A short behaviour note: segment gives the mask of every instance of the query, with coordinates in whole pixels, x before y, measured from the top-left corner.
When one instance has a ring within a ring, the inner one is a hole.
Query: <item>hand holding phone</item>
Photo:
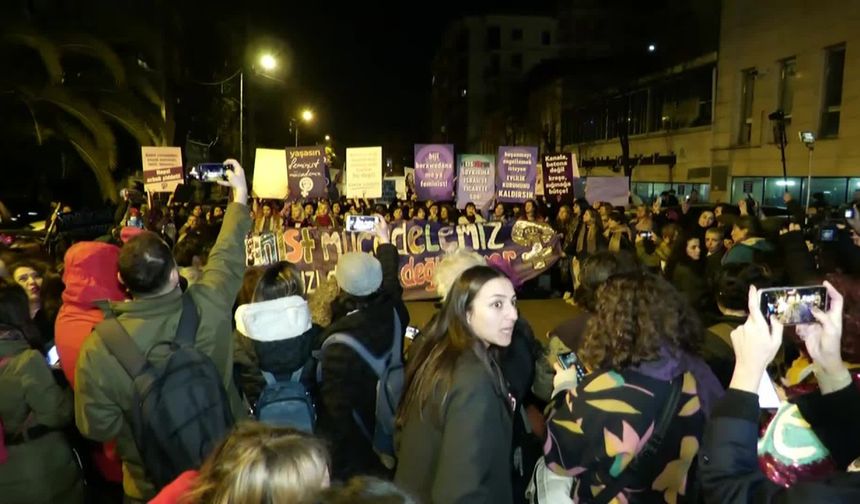
[[[232,167],[226,164],[220,163],[201,163],[191,168],[188,177],[191,179],[211,183],[227,180],[227,171],[232,169]]]
[[[587,375],[587,371],[585,367],[579,359],[575,352],[571,351],[566,353],[558,354],[557,358],[559,363],[563,369],[575,368],[577,379],[579,382]]]
[[[828,306],[828,292],[825,286],[789,287],[779,287],[759,290],[760,301],[759,308],[767,321],[774,317],[784,326],[808,324],[816,321],[812,310],[826,311]]]

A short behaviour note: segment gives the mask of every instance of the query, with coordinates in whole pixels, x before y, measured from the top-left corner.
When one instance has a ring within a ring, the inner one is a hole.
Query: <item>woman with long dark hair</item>
[[[467,270],[455,281],[436,318],[423,332],[418,347],[412,350],[407,366],[404,393],[397,420],[401,433],[398,455],[399,462],[395,482],[428,503],[479,502],[512,503],[511,469],[512,416],[515,406],[497,362],[497,352],[510,344],[517,319],[516,298],[513,286],[505,274],[485,266],[478,266]]]
[[[704,260],[703,241],[698,234],[688,234],[680,237],[676,240],[665,270],[665,276],[688,301],[693,308],[701,312],[705,307],[705,302],[708,297],[708,287],[705,272],[706,263]]]

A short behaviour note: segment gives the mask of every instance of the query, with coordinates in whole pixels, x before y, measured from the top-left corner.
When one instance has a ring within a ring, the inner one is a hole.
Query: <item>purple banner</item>
[[[328,197],[326,174],[325,148],[321,146],[308,147],[286,148],[288,185],[290,199],[309,199],[324,198]]]
[[[499,148],[497,161],[498,169],[496,181],[497,201],[507,203],[521,203],[535,197],[537,151],[537,147],[518,147],[504,146]]]
[[[432,299],[436,297],[433,276],[436,265],[446,253],[461,248],[471,249],[490,259],[503,261],[507,266],[506,271],[515,283],[525,282],[548,270],[561,256],[559,236],[549,225],[522,221],[506,225],[497,222],[456,226],[443,226],[437,223],[419,223],[408,221],[391,228],[391,243],[398,249],[400,261],[399,273],[405,300]],[[276,234],[267,233],[250,237],[246,240],[247,264],[259,266],[283,260],[293,263],[301,271],[305,293],[313,293],[321,283],[333,275],[340,254],[357,250],[372,252],[377,246],[375,238],[367,233],[351,233],[340,229],[303,228],[285,230]]]
[[[486,210],[491,206],[495,193],[495,160],[493,156],[470,154],[458,156],[457,197],[457,207],[463,210],[468,202],[474,203],[479,210]]]
[[[415,158],[414,180],[416,193],[419,201],[451,201],[453,197],[454,161],[454,154],[453,145],[432,144],[428,145],[416,144],[414,148]]]
[[[557,154],[543,155],[543,168],[544,194],[549,202],[551,198],[555,200],[567,200],[572,199],[573,195],[574,169],[573,157],[572,153],[561,153]]]

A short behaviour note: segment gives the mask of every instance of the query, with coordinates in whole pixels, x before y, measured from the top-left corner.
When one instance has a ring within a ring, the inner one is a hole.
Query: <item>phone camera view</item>
[[[351,215],[347,217],[346,226],[347,231],[356,232],[368,232],[373,230],[377,223],[377,218],[374,216]]]
[[[827,292],[825,287],[821,286],[766,289],[761,292],[761,311],[767,319],[774,315],[782,325],[792,325],[812,323],[815,319],[812,313],[812,308],[817,307],[823,311],[827,309]]]
[[[229,166],[219,163],[202,163],[193,167],[188,174],[189,179],[198,180],[204,182],[214,182],[220,180],[226,180],[226,173],[230,168]]]

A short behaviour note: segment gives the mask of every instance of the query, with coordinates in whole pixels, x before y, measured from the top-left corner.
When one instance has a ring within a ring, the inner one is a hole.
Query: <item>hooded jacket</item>
[[[63,372],[73,389],[75,368],[80,350],[95,326],[103,320],[104,314],[93,303],[100,300],[121,301],[127,298],[117,277],[120,248],[110,244],[98,242],[81,242],[72,246],[65,255],[63,280],[65,287],[62,297],[63,301],[55,325],[55,340]]]
[[[118,450],[123,462],[123,483],[125,494],[132,498],[144,500],[155,496],[156,488],[147,480],[127,416],[132,407],[133,389],[132,380],[104,344],[95,330],[81,349],[75,374],[76,390],[75,412],[77,427],[85,437],[97,441],[117,440]],[[244,238],[252,226],[246,205],[231,203],[227,209],[223,226],[199,282],[189,286],[186,292],[193,300],[198,312],[200,321],[197,331],[195,346],[200,352],[210,357],[221,375],[235,419],[239,420],[248,414],[232,381],[233,353],[232,349],[231,310],[242,282],[245,267]],[[110,309],[141,351],[145,352],[158,341],[175,338],[182,310],[182,290],[178,287],[170,292],[156,297],[136,299],[121,303],[111,303]]]
[[[723,256],[722,263],[723,265],[731,263],[751,263],[755,261],[757,253],[772,253],[775,249],[765,238],[753,237],[736,244]]]
[[[268,371],[280,379],[289,379],[290,375],[308,364],[314,344],[322,329],[312,323],[311,314],[306,300],[299,296],[289,296],[266,301],[240,305],[235,312],[236,332],[235,362],[240,365],[240,387],[253,405],[256,401],[264,385],[260,371]]]
[[[0,467],[0,501],[9,504],[35,504],[61,502],[76,503],[83,502],[83,486],[72,451],[60,429],[72,422],[73,411],[71,391],[59,388],[42,354],[30,348],[18,329],[0,325],[0,359],[8,359],[0,368],[0,415],[9,457]],[[23,431],[33,432],[37,428],[48,431],[27,441],[21,440]]]

